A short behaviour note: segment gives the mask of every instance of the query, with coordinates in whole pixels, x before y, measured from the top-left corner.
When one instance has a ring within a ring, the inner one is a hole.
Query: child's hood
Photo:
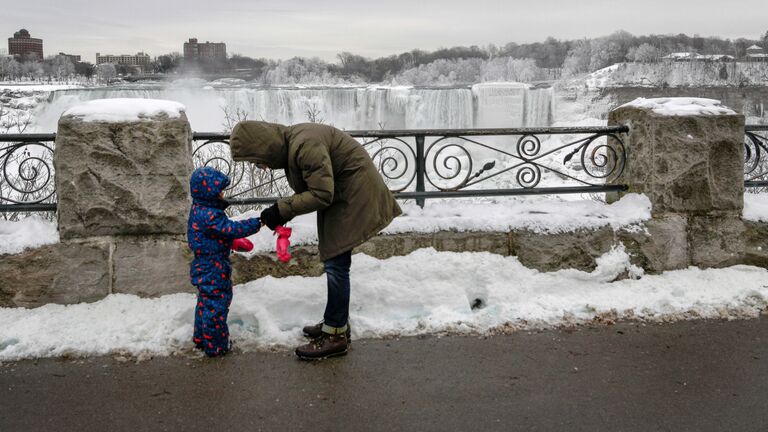
[[[227,175],[211,167],[203,167],[195,170],[190,179],[190,190],[193,200],[197,203],[205,205],[218,207],[226,203],[219,199],[218,195],[230,184],[230,180]]]

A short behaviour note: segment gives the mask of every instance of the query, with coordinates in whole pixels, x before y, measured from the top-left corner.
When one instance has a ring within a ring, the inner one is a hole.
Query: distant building
[[[671,53],[667,55],[662,57],[662,60],[668,62],[680,62],[697,60],[700,55],[694,52],[678,52],[674,53]]]
[[[746,55],[746,60],[752,62],[768,62],[768,56],[760,46],[754,45],[746,49],[747,54]]]
[[[675,53],[672,53],[662,57],[662,60],[668,62],[688,62],[697,61],[720,62],[733,62],[737,59],[731,55],[719,54],[702,55],[694,52],[679,52]]]
[[[31,38],[30,34],[26,29],[22,29],[15,33],[13,37],[8,39],[8,53],[13,56],[25,60],[33,57],[39,60],[43,60],[44,56],[43,51],[43,39]]]
[[[151,61],[150,55],[140,52],[135,55],[113,55],[96,53],[96,65],[100,64],[109,63],[117,65],[135,66],[143,71],[150,63]]]
[[[196,38],[190,38],[189,41],[184,43],[184,59],[188,61],[205,60],[226,60],[227,56],[225,43],[212,43],[207,41],[204,43],[199,43]]]
[[[81,57],[80,55],[76,55],[66,54],[62,52],[61,51],[58,55],[58,56],[63,57],[67,57],[71,62],[76,63],[81,62]]]

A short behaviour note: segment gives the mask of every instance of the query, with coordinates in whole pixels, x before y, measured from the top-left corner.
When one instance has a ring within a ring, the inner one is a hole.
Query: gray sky
[[[21,28],[29,29],[33,37],[44,38],[45,55],[63,52],[82,55],[85,61],[95,62],[95,53],[133,54],[141,50],[154,56],[182,49],[184,41],[195,36],[201,41],[226,42],[228,53],[278,59],[296,56],[315,56],[334,61],[335,54],[344,50],[372,57],[394,54],[416,48],[432,50],[440,47],[532,42],[551,36],[561,39],[602,36],[621,29],[637,34],[687,33],[728,38],[757,38],[768,30],[768,7],[765,0],[714,1],[708,0],[534,0],[524,1],[476,0],[379,0],[375,2],[359,0],[299,0],[282,2],[258,0],[133,0],[111,3],[86,0],[0,0],[0,36],[8,38]]]

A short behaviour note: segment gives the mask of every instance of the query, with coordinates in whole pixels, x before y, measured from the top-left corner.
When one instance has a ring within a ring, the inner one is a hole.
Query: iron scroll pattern
[[[22,206],[42,204],[51,204],[56,202],[53,161],[54,143],[55,135],[23,135],[0,135],[0,206]]]
[[[763,127],[755,126],[747,126],[745,133],[745,137],[744,144],[745,148],[744,153],[744,178],[746,182],[760,183],[768,180],[768,126]],[[764,186],[758,184],[752,185],[748,183],[746,187]]]
[[[416,131],[370,131],[350,132],[367,150],[379,172],[392,192],[422,191],[449,192],[470,189],[481,191],[477,185],[491,180],[510,177],[513,181],[505,180],[495,182],[507,188],[535,190],[547,173],[552,174],[558,185],[570,183],[574,185],[600,187],[615,181],[623,172],[626,162],[626,150],[619,130],[594,128],[575,130],[544,129],[542,133],[524,132],[502,134],[492,130],[486,133],[470,130],[474,135],[449,134],[427,131],[422,135]],[[227,198],[231,200],[289,194],[284,175],[276,175],[256,169],[252,164],[233,162],[229,153],[227,135],[195,133],[194,166],[211,166],[227,174],[233,180],[226,191]],[[494,145],[483,142],[488,139],[497,140]]]
[[[525,133],[517,135],[498,135],[493,137],[497,142],[492,145],[474,136],[435,136],[431,142],[425,144],[423,149],[406,141],[403,137],[386,137],[363,141],[379,171],[394,193],[408,191],[422,177],[426,186],[423,190],[432,190],[440,192],[453,192],[468,189],[478,189],[483,182],[490,183],[493,178],[496,186],[532,190],[538,188],[547,174],[551,174],[558,186],[570,185],[601,187],[616,181],[623,173],[626,162],[626,149],[619,132],[597,131],[575,139],[571,133],[558,134],[548,130],[548,133]]]

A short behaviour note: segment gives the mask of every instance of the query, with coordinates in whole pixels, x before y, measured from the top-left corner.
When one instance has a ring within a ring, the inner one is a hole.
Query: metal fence
[[[349,131],[368,151],[381,175],[398,199],[411,199],[423,206],[426,199],[547,194],[596,193],[626,190],[625,186],[612,183],[622,174],[626,163],[626,151],[622,137],[629,129],[625,127],[577,127],[571,128],[468,129],[464,130],[401,130]],[[56,198],[53,165],[54,134],[0,135],[0,212],[56,211]],[[193,156],[195,166],[213,166],[228,174],[233,181],[227,191],[227,199],[235,206],[251,206],[271,203],[290,192],[283,175],[258,169],[253,164],[232,162],[229,150],[228,135],[217,133],[195,133]]]
[[[768,125],[747,125],[745,128],[745,188],[763,188],[768,187]]]
[[[422,207],[426,199],[445,198],[488,197],[546,194],[595,193],[626,190],[623,185],[611,184],[622,173],[626,163],[626,152],[622,137],[629,129],[625,127],[596,127],[592,128],[545,128],[432,130],[347,131],[368,150],[375,165],[390,189],[398,199],[413,199]],[[197,133],[194,157],[196,166],[209,165],[227,173],[233,181],[227,193],[228,200],[235,205],[258,205],[272,203],[288,190],[283,176],[275,177],[247,163],[233,163],[229,157],[227,135]]]

